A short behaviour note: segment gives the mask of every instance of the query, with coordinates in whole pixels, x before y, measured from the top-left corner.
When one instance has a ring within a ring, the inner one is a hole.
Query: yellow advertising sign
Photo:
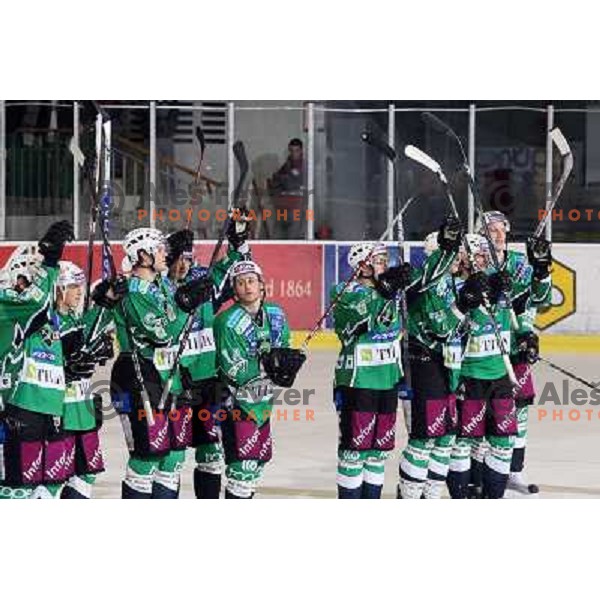
[[[539,310],[536,318],[535,325],[538,329],[543,330],[547,329],[576,312],[576,272],[561,262],[554,259],[552,271],[552,303],[550,307]]]

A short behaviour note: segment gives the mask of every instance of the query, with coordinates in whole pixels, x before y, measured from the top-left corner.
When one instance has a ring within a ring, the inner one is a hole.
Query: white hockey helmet
[[[161,246],[166,248],[166,241],[162,232],[154,228],[138,228],[129,232],[125,237],[123,246],[126,256],[130,261],[131,265],[134,266],[140,262],[139,252],[143,250],[153,257],[157,251]]]
[[[365,263],[372,266],[372,260],[375,256],[385,254],[387,255],[387,248],[383,243],[377,242],[359,242],[351,247],[348,254],[348,265],[355,271],[361,263]]]
[[[84,286],[86,279],[84,271],[77,265],[69,261],[59,261],[59,274],[57,282],[58,286],[63,289],[70,285]]]
[[[259,280],[262,282],[263,280],[263,274],[262,270],[258,264],[253,261],[241,261],[237,262],[231,267],[229,275],[231,284],[233,285],[235,278],[240,275],[249,274],[253,273],[257,275]]]
[[[439,247],[438,237],[440,232],[436,231],[428,234],[424,241],[424,252],[427,257],[431,256]]]
[[[25,277],[30,283],[41,265],[41,258],[34,247],[28,246],[23,246],[18,249],[16,254],[12,256],[6,268],[11,286],[16,286],[18,277]]]
[[[499,222],[504,224],[506,233],[510,232],[511,228],[510,226],[510,222],[504,213],[497,211],[489,211],[483,213],[482,218],[478,231],[481,235],[485,230],[484,222],[488,225],[494,223]]]

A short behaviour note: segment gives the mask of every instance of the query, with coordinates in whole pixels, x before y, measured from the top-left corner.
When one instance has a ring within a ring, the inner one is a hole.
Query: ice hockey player
[[[542,238],[529,238],[526,243],[526,257],[523,253],[507,248],[507,238],[510,231],[510,222],[504,214],[498,211],[490,211],[483,215],[502,270],[510,276],[511,288],[508,297],[512,305],[517,327],[511,343],[511,359],[516,377],[520,384],[516,396],[518,431],[513,451],[507,488],[526,494],[539,492],[539,487],[526,481],[523,475],[528,426],[529,406],[533,403],[535,396],[531,367],[538,359],[539,351],[539,341],[533,327],[537,309],[550,304],[552,285],[550,271],[552,261],[551,244]],[[482,225],[479,233],[483,233],[485,229]]]
[[[419,293],[408,294],[408,309],[409,359],[412,393],[412,399],[408,402],[409,410],[405,412],[409,434],[409,441],[401,456],[399,472],[398,497],[405,499],[437,499],[441,497],[449,467],[450,453],[455,442],[456,422],[456,401],[451,373],[447,367],[447,355],[450,343],[460,327],[464,325],[467,313],[481,304],[483,288],[482,283],[477,275],[470,276],[456,296],[453,284],[452,273],[458,266],[457,255],[461,239],[454,231],[443,230],[426,237],[424,249],[429,263],[438,264],[440,252],[447,252],[453,259],[447,272],[436,284]]]
[[[407,262],[388,269],[388,252],[384,243],[362,242],[351,246],[348,256],[348,264],[358,276],[347,287],[345,281],[332,288],[333,314],[335,331],[342,345],[334,375],[334,402],[339,418],[337,486],[339,499],[379,499],[383,485],[385,461],[395,444],[396,415],[398,403],[398,385],[402,375],[400,340],[401,325],[396,295],[410,283],[411,269]]]
[[[223,452],[220,436],[220,430],[214,416],[219,407],[220,398],[217,397],[216,356],[213,327],[215,314],[225,297],[230,295],[228,272],[233,263],[249,255],[247,233],[248,221],[230,220],[227,235],[229,246],[227,255],[210,269],[193,263],[193,233],[186,229],[173,233],[167,238],[168,248],[167,262],[168,270],[167,282],[173,294],[182,285],[209,275],[212,283],[212,295],[209,301],[203,303],[195,310],[193,325],[181,361],[180,371],[184,390],[182,402],[193,405],[192,436],[192,445],[195,449],[194,491],[197,498],[206,499],[219,498],[221,487],[221,477],[223,469]]]
[[[97,365],[103,365],[113,357],[113,339],[109,332],[114,326],[110,310],[127,290],[124,278],[112,282],[106,281],[96,286],[93,296],[95,305],[83,315],[82,306],[86,274],[73,262],[61,261],[57,287],[56,307],[63,350],[66,389],[62,419],[62,426],[65,437],[67,481],[61,493],[62,499],[89,499],[92,495],[92,487],[96,479],[96,475],[104,470],[103,458],[100,446],[99,431],[102,424],[101,397],[90,393],[91,378]]]
[[[483,498],[502,498],[505,491],[517,427],[513,385],[510,381],[494,329],[498,327],[503,346],[507,351],[510,347],[512,325],[509,310],[503,300],[510,290],[510,282],[504,274],[494,271],[490,273],[490,249],[485,237],[469,233],[466,237],[469,246],[463,250],[460,270],[454,281],[458,294],[470,275],[474,273],[488,273],[485,282],[485,296],[489,301],[492,314],[488,312],[483,304],[469,311],[468,322],[464,336],[464,351],[460,368],[460,379],[457,393],[458,419],[458,435],[452,452],[447,484],[452,498],[471,498],[469,486],[472,482],[478,488],[480,477]],[[472,479],[472,454],[483,458],[481,465],[481,478],[477,470]]]
[[[5,404],[3,417],[5,432],[2,461],[3,469],[0,499],[56,498],[66,478],[66,456],[64,438],[61,427],[65,389],[62,349],[54,305],[54,288],[58,273],[58,264],[66,243],[73,239],[73,228],[66,220],[53,224],[39,242],[38,251],[42,258],[39,263],[36,258],[17,259],[20,263],[9,268],[13,276],[13,288],[0,290],[0,328],[2,343],[0,354],[3,358],[3,376],[11,379],[10,390],[3,395]]]
[[[179,495],[180,473],[185,457],[185,450],[191,442],[191,421],[190,410],[172,411],[173,401],[183,390],[177,369],[169,398],[163,410],[159,410],[163,387],[168,378],[177,348],[176,343],[185,323],[186,313],[176,307],[176,302],[162,275],[166,268],[166,240],[161,232],[153,228],[139,228],[127,233],[124,242],[124,249],[133,269],[127,283],[127,294],[113,311],[120,351],[111,373],[111,395],[113,403],[119,412],[130,454],[122,487],[122,499],[175,499]],[[204,277],[179,289],[185,293],[187,311],[191,311],[211,297],[211,285]],[[146,392],[153,410],[151,419],[144,409],[143,396]]]
[[[229,390],[226,415],[221,425],[226,464],[226,481],[225,499],[249,499],[253,497],[266,465],[272,458],[272,445],[270,419],[274,386],[291,387],[305,359],[305,355],[301,351],[289,348],[289,329],[284,312],[278,305],[265,301],[265,288],[262,270],[254,261],[242,261],[235,264],[229,272],[235,303],[216,317],[214,328],[217,347],[217,362],[220,378]]]

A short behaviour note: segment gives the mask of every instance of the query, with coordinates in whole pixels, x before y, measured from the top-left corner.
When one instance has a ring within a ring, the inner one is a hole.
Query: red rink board
[[[268,299],[281,305],[287,313],[291,329],[309,329],[313,327],[320,316],[321,309],[323,264],[322,257],[322,246],[318,244],[252,244],[253,257],[263,269]],[[86,269],[87,243],[75,243],[67,246],[64,258],[77,264],[82,268]],[[214,244],[196,244],[195,257],[202,265],[207,265],[214,248]],[[93,279],[99,279],[101,270],[101,243],[96,243],[94,249],[94,264]],[[3,267],[19,245],[0,245],[0,267]],[[120,270],[121,262],[124,255],[121,244],[114,242],[111,246],[117,269]]]

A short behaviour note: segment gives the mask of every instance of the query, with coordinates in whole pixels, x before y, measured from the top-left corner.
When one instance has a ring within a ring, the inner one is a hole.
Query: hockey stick
[[[200,146],[200,155],[198,165],[195,173],[194,180],[194,188],[198,185],[200,178],[201,173],[201,169],[203,164],[206,146],[204,134],[200,125],[195,128],[195,135],[198,142]],[[187,220],[186,225],[186,229],[190,230],[190,226],[192,214],[192,210],[190,209]]]
[[[540,237],[553,210],[560,196],[573,167],[573,157],[568,142],[558,127],[556,127],[550,131],[550,137],[560,153],[563,160],[563,170],[555,192],[552,197],[548,210],[536,228],[533,237]],[[430,123],[438,132],[446,134],[455,141],[462,157],[462,167],[468,178],[468,184],[479,211],[483,216],[484,211],[482,202],[480,198],[463,144],[459,136],[450,126],[437,116],[429,112],[423,112],[422,116],[424,120]],[[485,236],[492,250],[497,269],[499,264],[489,233],[487,224],[484,219]]]
[[[539,356],[538,360],[546,364],[552,368],[565,375],[575,380],[592,389],[597,389],[600,383],[594,384],[576,375],[570,371],[566,369],[543,357]]]
[[[550,203],[543,218],[538,224],[533,234],[532,238],[540,238],[545,227],[563,190],[565,184],[572,170],[574,162],[572,153],[568,143],[558,126],[550,131],[550,136],[562,157],[562,172],[555,190],[552,194]],[[515,275],[515,279],[520,279],[526,266],[529,263],[523,262],[519,267]],[[511,318],[514,328],[518,329],[518,322],[514,310],[511,310]]]
[[[405,147],[405,153],[407,157],[423,166],[437,175],[443,185],[447,197],[457,220],[460,222],[458,211],[445,175],[438,162],[421,150],[414,146],[410,145]],[[510,357],[496,319],[487,293],[483,293],[483,303],[486,310],[490,317],[493,327],[494,334],[509,378],[513,385],[518,385]],[[464,243],[471,268],[475,273],[475,258],[467,238],[463,235]]]
[[[154,425],[154,420],[149,396],[145,387],[138,356],[136,350],[131,330],[129,326],[125,310],[120,304],[121,312],[123,317],[126,334],[131,351],[133,365],[137,381],[140,388],[140,394],[149,425]],[[107,237],[107,228],[102,221],[100,228],[102,240],[108,267],[111,273],[111,278],[116,277],[117,272],[109,241]],[[69,147],[75,159],[80,166],[84,165],[85,157],[81,150],[76,144],[73,137],[70,142]],[[91,177],[89,170],[84,170],[84,176],[87,180],[92,194],[92,205],[98,206],[99,202],[97,192],[98,187],[92,186]],[[103,220],[104,216],[99,210],[96,218]],[[88,289],[90,285],[91,274],[87,281]],[[110,181],[108,181],[107,188],[110,195]],[[96,160],[99,162],[103,159],[99,155]],[[99,184],[99,177],[96,178]]]
[[[195,181],[197,184],[200,178],[200,175],[205,153],[206,145],[204,134],[201,126],[197,126],[195,130],[195,134],[200,146],[200,158],[196,172]]]
[[[252,184],[252,191],[255,198],[256,198],[257,208],[261,216],[263,215],[262,195],[260,191],[256,182],[256,178],[253,176],[251,186]],[[265,237],[267,239],[271,239],[270,231],[268,226],[268,222],[266,220],[264,221]],[[257,224],[256,231],[258,237],[259,232],[259,228]]]
[[[361,139],[367,144],[375,148],[386,157],[392,166],[394,187],[393,192],[394,206],[394,210],[398,211],[399,202],[398,193],[398,188],[397,155],[394,149],[380,138],[375,136],[370,132],[366,132],[361,135]],[[403,372],[407,387],[411,389],[412,380],[410,370],[410,365],[408,355],[408,309],[407,305],[406,292],[397,295],[396,303],[398,312],[402,315],[402,325],[401,329],[402,337],[402,358],[404,362]],[[398,264],[404,263],[405,256],[403,220],[401,216],[396,223],[396,235],[398,251]]]
[[[429,112],[423,112],[422,116],[424,120],[432,125],[435,130],[448,136],[455,141],[462,158],[462,167],[468,178],[468,184],[476,204],[481,215],[484,232],[484,236],[488,242],[496,271],[500,272],[501,268],[496,249],[491,237],[487,221],[483,218],[484,210],[467,157],[461,138],[457,134],[450,126],[437,116]],[[555,206],[573,167],[573,157],[568,143],[560,129],[556,127],[550,133],[551,139],[556,146],[563,160],[563,170],[555,192],[550,203],[549,208],[533,234],[534,238],[540,237]],[[516,315],[511,307],[510,315],[513,327],[517,330],[518,324]],[[519,280],[527,263],[522,263],[515,275],[515,279]]]
[[[468,185],[474,199],[477,209],[481,215],[484,231],[484,236],[487,240],[494,265],[497,271],[501,271],[501,267],[495,246],[491,238],[487,221],[483,218],[484,210],[482,202],[476,186],[473,174],[471,171],[468,159],[461,139],[455,131],[450,126],[437,116],[429,112],[423,112],[422,117],[425,121],[431,124],[435,130],[446,135],[455,141],[460,153],[462,162],[462,169],[467,176]]]
[[[239,166],[239,179],[228,207],[228,213],[220,232],[217,243],[213,251],[209,265],[209,270],[213,266],[219,253],[225,238],[226,231],[232,218],[231,214],[232,210],[237,206],[249,168],[249,164],[247,158],[243,142],[239,141],[234,142],[233,149],[234,156]]]
[[[540,237],[545,227],[562,192],[568,178],[573,168],[574,162],[572,152],[566,139],[558,127],[556,127],[550,131],[550,137],[561,155],[562,159],[562,172],[551,200],[543,219],[539,223],[532,237]]]
[[[95,125],[95,151],[94,182],[92,183],[88,173],[84,172],[84,176],[88,175],[88,180],[92,197],[88,227],[88,243],[86,273],[86,288],[84,300],[84,312],[89,309],[93,263],[93,253],[99,209],[99,201],[101,174],[103,167],[102,158],[102,141],[103,137],[102,133],[103,117],[101,113],[98,112]],[[71,142],[74,144],[74,137]]]
[[[220,232],[219,237],[214,249],[210,260],[206,277],[210,277],[214,268],[220,248],[221,248],[230,222],[232,218],[230,215],[232,209],[238,202],[244,182],[248,172],[248,163],[243,142],[237,140],[233,147],[234,154],[239,166],[239,180],[230,203],[228,213]],[[168,377],[162,392],[159,404],[159,410],[164,409],[165,404],[173,384],[174,378],[177,371],[179,362],[183,353],[193,326],[195,315],[194,313],[190,313],[187,318],[180,339],[177,351]]]
[[[104,232],[104,237],[108,239],[110,235],[109,228],[109,217],[112,201],[111,179],[112,153],[112,125],[110,119],[106,118],[103,122],[104,145],[103,149],[104,153],[104,167],[103,169],[104,179],[102,187],[103,191],[100,208],[101,220],[101,225]],[[102,261],[102,271],[103,279],[107,277],[110,270],[109,247],[103,244]],[[113,275],[116,276],[116,270]]]

